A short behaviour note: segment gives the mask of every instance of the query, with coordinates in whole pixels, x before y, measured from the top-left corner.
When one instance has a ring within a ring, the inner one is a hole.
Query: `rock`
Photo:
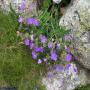
[[[79,59],[78,61],[82,64],[87,68],[90,69],[90,0],[72,0],[70,4],[67,8],[67,9],[65,13],[60,20],[59,25],[64,26],[68,29],[69,29],[71,30],[75,40],[75,46],[78,50],[78,53],[82,55]]]
[[[54,3],[58,4],[63,0],[53,0]]]
[[[1,0],[0,3],[0,8],[4,10],[3,11],[7,12],[10,11],[10,3],[11,3],[14,9],[17,10],[18,9],[17,4],[18,6],[21,2],[21,0]]]
[[[29,11],[29,13],[31,9],[32,11],[33,12],[31,13],[36,14],[36,10],[37,6],[36,4],[37,4],[36,0],[3,0],[1,1],[0,2],[0,7],[3,11],[8,13],[10,10],[10,2],[12,6],[12,7],[16,12],[16,13],[20,12],[19,7],[21,5],[22,1],[25,1],[26,2],[25,6],[26,5],[25,9],[26,7],[26,12]]]
[[[78,68],[81,70],[77,70],[77,68],[75,64],[74,63],[70,63],[72,64],[68,64],[66,67],[65,65],[61,71],[60,69],[58,70],[57,68],[53,70],[52,70],[49,72],[48,73],[47,77],[44,77],[42,80],[43,85],[47,86],[46,87],[46,90],[73,90],[79,85],[85,85],[86,83],[90,82],[89,79],[90,81],[89,77],[90,79],[90,75],[88,78],[87,76],[87,72],[85,70]]]

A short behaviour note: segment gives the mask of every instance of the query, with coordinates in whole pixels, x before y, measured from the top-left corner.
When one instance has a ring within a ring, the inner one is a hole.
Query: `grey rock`
[[[73,63],[71,63],[71,67],[70,65],[69,69],[65,69],[65,66],[62,71],[54,70],[52,70],[48,73],[52,76],[48,78],[47,76],[45,77],[43,77],[42,81],[43,85],[47,86],[46,87],[46,90],[73,90],[79,85],[84,85],[88,83],[90,83],[90,78],[89,80],[90,76],[89,77],[90,73],[89,72],[89,76],[87,73],[88,72],[83,69],[79,67],[80,68],[76,68],[78,67]],[[75,68],[77,71],[75,72],[74,70]],[[80,69],[78,70],[77,69]]]
[[[78,50],[78,52],[83,56],[78,59],[81,63],[82,64],[89,69],[90,69],[90,0],[72,0],[70,4],[67,8],[66,12],[65,13],[60,20],[59,25],[64,26],[68,29],[70,29],[72,32],[72,34],[75,40],[75,46]]]
[[[6,13],[8,13],[10,10],[10,3],[12,7],[16,12],[16,13],[20,12],[19,7],[23,0],[1,0],[0,3],[0,8]],[[31,9],[33,5],[33,8],[32,13],[36,15],[37,14],[36,10],[37,6],[37,4],[36,0],[25,0],[26,2],[26,12],[24,13],[28,12],[27,13],[29,12],[30,14],[30,9],[29,11],[31,5]]]
[[[63,0],[53,0],[54,3],[58,4]]]

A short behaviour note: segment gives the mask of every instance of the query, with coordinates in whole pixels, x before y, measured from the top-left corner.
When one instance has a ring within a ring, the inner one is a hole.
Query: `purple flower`
[[[22,12],[25,10],[26,6],[26,0],[23,0],[20,5],[19,8]]]
[[[72,40],[72,36],[70,35],[65,35],[64,38],[65,41],[68,41]]]
[[[59,43],[56,45],[57,49],[60,49],[60,44]]]
[[[25,38],[24,43],[27,47],[29,45],[29,41],[31,41],[27,38]]]
[[[44,43],[42,44],[46,43],[47,39],[46,37],[42,35],[41,37],[40,35],[40,39],[41,43]]]
[[[59,71],[62,71],[64,69],[62,65],[59,65],[58,68]]]
[[[53,69],[57,71],[62,71],[63,70],[63,66],[61,65],[55,65],[54,64]]]
[[[41,59],[38,59],[38,62],[36,63],[41,64],[42,63]]]
[[[54,65],[53,68],[53,70],[56,70],[57,69],[57,65]]]
[[[33,51],[32,53],[32,57],[33,59],[37,59],[37,53]]]
[[[29,8],[31,13],[33,11],[33,7],[34,7],[33,3],[29,5],[31,6]]]
[[[18,20],[19,23],[21,23],[25,20],[24,19],[21,15]]]
[[[46,62],[48,60],[45,58],[43,58],[43,61]]]
[[[49,80],[53,75],[50,73],[52,72],[48,72],[47,76]]]
[[[52,48],[53,47],[53,43],[51,42],[48,43],[48,48]]]
[[[66,71],[70,69],[71,69],[73,73],[77,73],[77,67],[73,64],[70,63],[66,65],[65,68]]]
[[[32,25],[34,21],[34,18],[31,17],[27,19],[27,23],[28,25]]]
[[[64,47],[66,51],[68,49],[69,48],[65,45]]]
[[[66,52],[70,53],[70,47],[65,45],[65,47],[64,47]]]
[[[65,68],[68,69],[71,67],[71,64],[69,64],[71,63],[67,64]]]
[[[72,60],[72,55],[71,54],[67,54],[65,58],[67,60],[65,61],[69,61],[68,62]]]
[[[75,71],[73,72],[77,72],[77,68],[72,69]]]
[[[30,12],[31,14],[33,10],[34,12],[34,7],[36,7],[36,4],[32,2],[29,7]]]
[[[31,17],[30,16],[27,20],[27,24],[30,25],[39,26],[40,25],[39,21]]]
[[[50,56],[51,60],[52,60],[56,61],[57,60],[57,56],[56,51],[51,51]]]
[[[43,52],[44,50],[41,46],[39,49],[39,52]]]
[[[34,48],[34,44],[35,43],[31,42],[29,44],[30,49],[33,49]]]
[[[34,50],[36,52],[43,52],[44,51],[42,47],[35,47]]]
[[[39,21],[35,19],[33,25],[35,26],[39,26],[40,25]]]

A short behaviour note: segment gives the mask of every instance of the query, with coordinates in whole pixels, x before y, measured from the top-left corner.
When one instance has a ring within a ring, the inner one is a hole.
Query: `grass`
[[[35,90],[35,88],[38,88],[38,90],[45,90],[44,86],[41,85],[41,81],[40,81],[42,76],[45,75],[45,70],[46,72],[45,65],[41,64],[43,65],[37,65],[35,61],[33,60],[32,60],[30,52],[24,45],[18,45],[18,40],[16,34],[16,28],[15,30],[17,23],[18,22],[13,22],[15,21],[11,20],[9,15],[4,15],[1,11],[0,14],[0,87],[8,87],[10,86],[18,88],[16,89],[19,90]]]
[[[88,84],[86,85],[77,87],[75,90],[90,90],[90,84]]]

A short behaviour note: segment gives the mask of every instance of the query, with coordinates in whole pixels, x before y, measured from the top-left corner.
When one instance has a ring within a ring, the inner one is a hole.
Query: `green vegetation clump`
[[[90,84],[88,84],[86,85],[77,87],[75,90],[90,90]]]

